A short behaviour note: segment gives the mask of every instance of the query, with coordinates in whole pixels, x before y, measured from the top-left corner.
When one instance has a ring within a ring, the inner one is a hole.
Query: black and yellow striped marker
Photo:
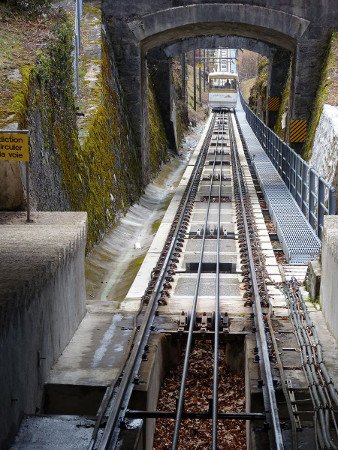
[[[307,120],[303,119],[292,119],[290,125],[290,142],[297,143],[301,143],[305,141],[307,133]]]
[[[276,96],[274,97],[269,97],[268,100],[268,110],[272,112],[274,112],[278,111],[280,104],[280,97]]]

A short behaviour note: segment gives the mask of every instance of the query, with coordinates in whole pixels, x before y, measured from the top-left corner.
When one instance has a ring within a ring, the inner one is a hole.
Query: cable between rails
[[[202,239],[200,250],[200,256],[198,266],[197,276],[193,300],[192,306],[190,312],[190,320],[187,340],[182,373],[181,383],[179,395],[176,412],[174,435],[173,435],[172,450],[176,450],[178,446],[180,428],[184,409],[184,397],[189,364],[189,360],[191,351],[196,312],[197,307],[203,260],[207,228],[210,208],[212,189],[213,185],[216,161],[217,152],[215,151],[211,177],[209,190],[207,207],[203,230]]]

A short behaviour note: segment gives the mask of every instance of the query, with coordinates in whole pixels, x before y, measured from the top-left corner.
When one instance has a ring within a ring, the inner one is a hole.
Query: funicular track
[[[217,422],[221,419],[261,420],[269,430],[270,449],[285,449],[281,430],[276,397],[269,357],[267,334],[272,333],[269,329],[263,308],[267,305],[267,293],[264,281],[264,261],[255,232],[255,226],[246,184],[237,152],[234,128],[236,124],[232,114],[227,111],[213,115],[208,132],[175,218],[160,258],[152,274],[152,278],[146,291],[138,315],[142,320],[141,325],[135,335],[130,355],[118,382],[108,389],[99,411],[98,418],[89,449],[117,449],[121,430],[127,426],[128,417],[151,418],[162,417],[175,418],[175,428],[172,440],[172,450],[178,448],[182,418],[193,417],[212,419],[212,435],[209,443],[213,450],[218,448]],[[218,368],[219,356],[218,352],[220,333],[225,325],[225,318],[221,315],[220,302],[220,248],[222,239],[226,238],[227,232],[221,225],[221,205],[230,199],[222,181],[226,179],[224,165],[232,165],[232,173],[235,197],[238,233],[241,251],[242,271],[247,290],[246,298],[253,310],[254,331],[257,343],[257,352],[263,390],[264,408],[263,413],[223,412],[218,409]],[[199,184],[205,167],[209,169],[208,186],[204,196],[205,208],[204,225],[196,232],[196,237],[200,243],[199,258],[192,304],[189,313],[183,316],[181,325],[187,329],[184,362],[181,384],[176,411],[160,412],[156,411],[134,412],[128,410],[128,404],[134,387],[138,380],[138,375],[143,356],[147,350],[148,341],[158,306],[166,302],[178,262],[178,257],[182,249]],[[209,412],[205,414],[188,414],[184,409],[186,381],[194,333],[201,278],[204,263],[206,242],[211,239],[216,242],[215,289],[212,336],[214,352],[213,361],[213,395]],[[212,203],[217,210],[216,226],[211,231],[208,219]],[[230,146],[226,146],[226,140],[230,141]]]

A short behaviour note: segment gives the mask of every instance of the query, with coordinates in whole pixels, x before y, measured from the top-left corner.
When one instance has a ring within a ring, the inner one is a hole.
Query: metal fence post
[[[318,197],[317,204],[317,234],[320,239],[322,238],[323,223],[324,213],[324,185],[323,181],[325,181],[320,177],[319,176],[318,183],[318,194],[317,199]]]
[[[328,214],[331,215],[335,215],[336,213],[336,189],[333,187],[332,186],[329,190],[328,209]]]
[[[315,176],[314,172],[312,168],[310,168],[309,175],[309,217],[308,217],[310,224],[314,229],[315,227],[314,215],[315,205],[315,197],[314,193],[315,183]]]

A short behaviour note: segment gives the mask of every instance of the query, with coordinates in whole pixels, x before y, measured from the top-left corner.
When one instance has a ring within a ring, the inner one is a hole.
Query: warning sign
[[[22,161],[29,162],[29,138],[28,131],[19,131],[15,132],[5,131],[0,131],[0,160],[15,161]]]

